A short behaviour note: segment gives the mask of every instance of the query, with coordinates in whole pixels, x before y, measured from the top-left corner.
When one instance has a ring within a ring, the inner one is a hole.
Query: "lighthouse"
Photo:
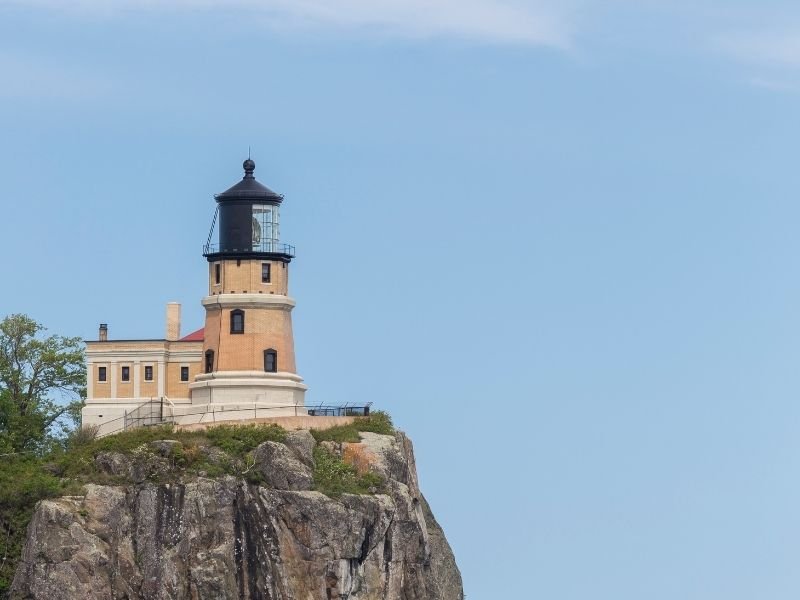
[[[255,179],[255,161],[249,158],[243,162],[244,174],[242,180],[215,197],[217,208],[208,241],[202,254],[208,260],[208,294],[202,299],[205,315],[201,370],[189,387],[192,404],[231,404],[254,403],[269,409],[272,416],[303,413],[305,386],[296,368],[291,314],[296,302],[289,295],[289,271],[295,248],[280,240],[280,209],[284,198]],[[212,243],[213,228],[218,220],[218,242]]]

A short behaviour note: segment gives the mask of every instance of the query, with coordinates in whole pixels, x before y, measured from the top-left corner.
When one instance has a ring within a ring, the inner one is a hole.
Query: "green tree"
[[[86,382],[83,344],[80,339],[55,335],[43,336],[44,327],[26,315],[16,314],[7,317],[0,322],[0,452],[41,451],[47,444],[65,433],[79,419]]]

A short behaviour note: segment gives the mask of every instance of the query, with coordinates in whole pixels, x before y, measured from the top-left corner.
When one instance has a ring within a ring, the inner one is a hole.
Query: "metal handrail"
[[[200,416],[198,423],[207,422],[207,418],[214,422],[218,413],[253,411],[253,418],[265,418],[264,412],[289,409],[304,409],[304,415],[313,417],[320,416],[369,416],[372,403],[364,405],[326,405],[302,406],[293,404],[287,405],[274,405],[261,402],[248,402],[224,404],[175,405],[168,397],[164,396],[146,401],[117,419],[113,419],[100,424],[102,436],[109,435],[145,426],[171,424],[181,417]],[[108,426],[115,423],[119,426],[109,431]],[[169,415],[164,412],[165,404],[168,409]]]
[[[221,249],[219,244],[213,243],[208,243],[203,246],[203,255],[214,254],[221,252],[246,253],[270,253],[287,255],[291,257],[295,257],[295,248],[293,245],[282,243],[263,242],[254,246],[249,246],[245,248],[229,248]]]

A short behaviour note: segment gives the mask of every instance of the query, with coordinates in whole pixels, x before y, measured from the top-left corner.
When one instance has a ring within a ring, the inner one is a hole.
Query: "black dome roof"
[[[275,192],[257,181],[253,174],[255,167],[255,162],[248,158],[243,164],[245,174],[242,180],[224,192],[215,195],[216,201],[239,200],[250,200],[263,201],[274,204],[282,202],[283,196]]]

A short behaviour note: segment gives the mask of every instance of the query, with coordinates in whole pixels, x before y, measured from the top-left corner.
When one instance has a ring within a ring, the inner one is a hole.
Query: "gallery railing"
[[[351,406],[346,404],[337,406],[328,406],[322,405],[305,407],[309,416],[369,416],[370,412],[371,402],[366,405],[362,406]]]
[[[208,243],[203,246],[203,255],[205,256],[222,252],[245,253],[267,253],[287,255],[291,257],[295,257],[295,247],[289,244],[279,243],[271,241],[263,241],[257,244],[243,248],[221,248],[219,244],[213,243]]]

